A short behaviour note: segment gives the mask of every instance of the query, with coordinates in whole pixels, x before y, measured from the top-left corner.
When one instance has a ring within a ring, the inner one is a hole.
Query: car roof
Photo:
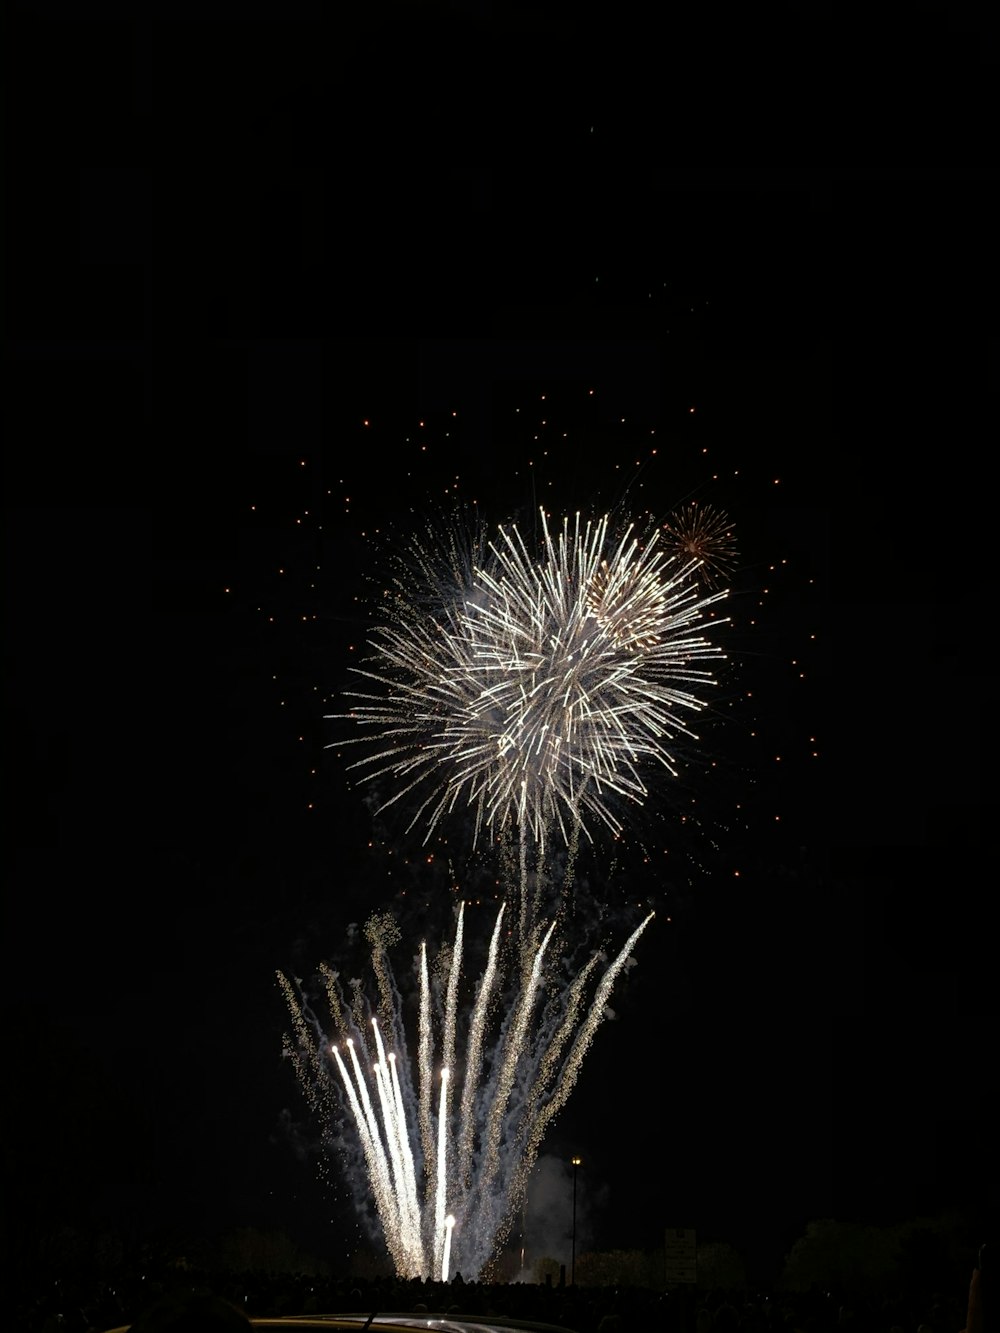
[[[327,1315],[315,1315],[252,1319],[254,1328],[277,1330],[300,1330],[304,1328],[330,1329],[378,1329],[385,1333],[395,1330],[431,1330],[435,1333],[512,1333],[516,1329],[528,1333],[573,1333],[562,1326],[510,1318],[499,1314],[485,1315],[439,1312],[390,1312],[371,1315],[338,1313]]]
[[[377,1330],[381,1333],[411,1333],[415,1330],[424,1330],[432,1333],[574,1333],[563,1326],[496,1315],[484,1315],[438,1312],[404,1313],[342,1313],[259,1317],[249,1320],[253,1329],[268,1330],[272,1333],[300,1333],[306,1329],[324,1330],[329,1333],[369,1330]],[[130,1333],[130,1325],[123,1325],[106,1333]]]

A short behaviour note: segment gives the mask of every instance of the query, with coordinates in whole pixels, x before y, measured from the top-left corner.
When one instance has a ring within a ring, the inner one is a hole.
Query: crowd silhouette
[[[792,1333],[995,1333],[985,1300],[984,1253],[980,1249],[967,1292],[890,1291],[879,1296],[814,1288],[805,1292],[710,1289],[686,1286],[668,1292],[628,1286],[598,1287],[569,1286],[562,1282],[466,1283],[459,1274],[448,1283],[390,1278],[324,1279],[309,1275],[221,1274],[189,1271],[123,1272],[117,1281],[57,1283],[14,1311],[13,1327],[23,1333],[100,1333],[130,1325],[133,1333],[235,1333],[250,1326],[253,1318],[342,1313],[414,1313],[489,1316],[542,1323],[581,1333]]]

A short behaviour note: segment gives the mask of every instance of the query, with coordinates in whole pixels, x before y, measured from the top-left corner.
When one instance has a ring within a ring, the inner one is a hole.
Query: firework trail
[[[474,845],[485,827],[493,835],[514,829],[542,849],[550,832],[557,829],[567,846],[598,821],[617,835],[623,827],[616,810],[623,801],[643,804],[648,794],[643,771],[654,763],[677,775],[674,741],[696,737],[684,718],[706,707],[697,691],[716,682],[700,663],[725,655],[702,634],[707,608],[727,595],[725,590],[705,594],[698,579],[701,557],[682,559],[659,542],[656,530],[642,540],[631,526],[615,537],[607,516],[598,520],[565,519],[555,537],[542,510],[540,548],[533,558],[517,526],[499,527],[497,541],[474,538],[465,550],[453,539],[436,552],[417,545],[387,596],[383,619],[374,631],[368,665],[356,670],[376,688],[346,692],[355,702],[346,716],[363,730],[346,743],[366,742],[370,752],[351,765],[365,782],[388,775],[396,788],[379,809],[415,795],[417,808],[408,828],[423,823],[428,839],[444,817],[462,805],[475,811]]]
[[[458,982],[462,970],[464,905],[460,909],[446,985],[432,986],[423,944],[417,969],[420,987],[417,1086],[413,1085],[398,993],[386,953],[386,940],[393,938],[390,918],[374,917],[368,933],[382,1000],[377,1014],[345,1004],[336,973],[325,970],[333,1038],[325,1033],[301,988],[277,973],[293,1019],[293,1033],[285,1041],[312,1106],[323,1112],[330,1140],[345,1143],[353,1133],[361,1148],[357,1185],[371,1191],[389,1252],[399,1276],[447,1280],[452,1267],[475,1280],[503,1242],[520,1205],[546,1128],[566,1103],[588,1046],[604,1017],[611,990],[653,913],[644,918],[594,986],[590,985],[603,958],[595,952],[569,983],[555,984],[549,957],[558,928],[555,920],[538,931],[530,947],[515,948],[508,986],[504,986],[504,904],[496,917],[487,960],[463,1025]],[[464,1026],[462,1068],[455,1068],[458,1027]],[[462,1090],[457,1105],[451,1089],[461,1076]],[[485,1036],[496,1027],[487,1055]]]

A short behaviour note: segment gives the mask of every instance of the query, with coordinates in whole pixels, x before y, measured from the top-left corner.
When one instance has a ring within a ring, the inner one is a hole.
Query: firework
[[[367,690],[351,690],[348,718],[363,731],[350,741],[366,743],[369,752],[350,766],[363,781],[390,777],[394,789],[380,809],[412,796],[416,809],[409,827],[426,826],[425,842],[448,814],[464,806],[475,812],[473,846],[486,828],[494,836],[513,829],[542,849],[554,829],[568,846],[599,822],[617,836],[623,802],[644,803],[649,766],[660,766],[677,775],[677,742],[696,737],[686,720],[706,707],[700,692],[716,683],[703,663],[725,656],[704,634],[708,610],[726,591],[705,594],[697,578],[704,554],[682,559],[662,543],[656,530],[641,538],[632,525],[616,535],[608,517],[587,521],[565,519],[555,537],[542,510],[540,542],[533,554],[517,526],[500,527],[495,541],[449,542],[438,552],[417,545],[386,598],[384,614],[369,643],[373,653],[357,673],[371,683]]]
[[[505,849],[504,881],[509,894],[498,914],[472,998],[463,998],[464,908],[459,909],[453,941],[432,969],[425,944],[414,959],[417,992],[415,1058],[409,1058],[401,995],[388,955],[401,933],[390,916],[374,916],[366,927],[377,997],[367,999],[358,980],[347,994],[333,969],[322,968],[330,1017],[329,1030],[316,1019],[308,995],[278,973],[293,1022],[285,1047],[308,1097],[355,1182],[357,1200],[379,1224],[398,1275],[446,1280],[452,1267],[477,1278],[507,1236],[547,1129],[568,1099],[615,983],[652,914],[640,923],[612,959],[594,951],[576,968],[561,914],[542,905],[558,835],[567,851],[563,884],[570,885],[578,841],[600,826],[618,835],[627,803],[644,804],[651,771],[679,772],[678,751],[714,680],[706,664],[725,655],[706,635],[725,590],[706,591],[699,573],[711,552],[677,550],[672,530],[613,528],[610,518],[564,520],[554,532],[542,510],[537,545],[512,524],[488,540],[482,529],[447,531],[433,542],[414,542],[401,560],[358,674],[367,684],[349,692],[353,742],[367,748],[351,767],[361,781],[386,782],[391,791],[379,809],[409,799],[427,840],[453,811],[473,811],[472,845],[485,836]]]
[[[334,1037],[329,1039],[300,989],[278,974],[293,1020],[293,1034],[285,1040],[311,1104],[325,1115],[327,1132],[353,1159],[361,1197],[370,1192],[398,1276],[447,1280],[452,1266],[474,1280],[497,1251],[522,1200],[545,1130],[566,1103],[591,1040],[604,1017],[611,990],[652,914],[641,922],[597,981],[602,955],[592,954],[575,975],[558,980],[551,960],[557,921],[538,927],[530,943],[514,952],[509,983],[504,985],[504,905],[500,909],[471,1006],[463,1008],[458,997],[463,958],[463,905],[442,984],[431,984],[426,945],[422,945],[417,966],[420,992],[416,1074],[408,1061],[399,994],[386,949],[397,936],[388,917],[374,917],[368,929],[379,999],[374,1009],[365,1006],[358,987],[347,1004],[336,973],[323,969]],[[485,1040],[497,1015],[502,1016],[486,1056]],[[465,1058],[457,1062],[459,1027]]]
[[[707,588],[718,588],[735,567],[737,553],[732,522],[726,513],[709,505],[701,505],[693,502],[679,508],[663,525],[662,529],[667,547],[683,559],[698,559],[698,575]]]

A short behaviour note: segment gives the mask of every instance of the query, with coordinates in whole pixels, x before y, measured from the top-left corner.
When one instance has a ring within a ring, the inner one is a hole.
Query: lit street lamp
[[[577,1187],[577,1171],[583,1159],[575,1156],[571,1160],[573,1168],[573,1209],[572,1232],[571,1277],[571,1286],[575,1286],[575,1260],[576,1238],[576,1209]]]

